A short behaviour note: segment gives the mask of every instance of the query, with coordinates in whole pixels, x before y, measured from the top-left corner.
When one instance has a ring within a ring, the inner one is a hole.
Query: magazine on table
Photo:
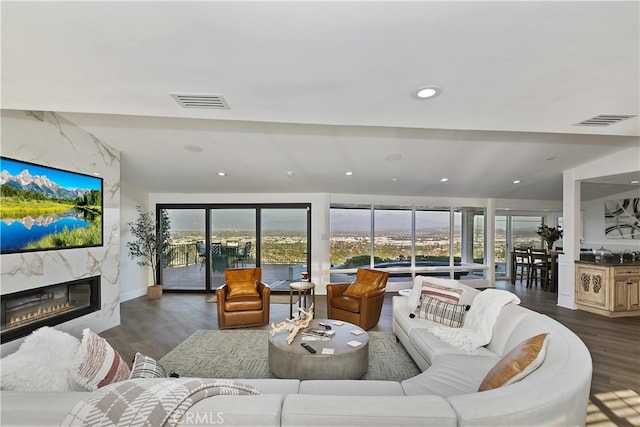
[[[323,341],[331,339],[335,333],[335,331],[317,328],[313,328],[306,330],[302,331],[301,336],[302,341]]]

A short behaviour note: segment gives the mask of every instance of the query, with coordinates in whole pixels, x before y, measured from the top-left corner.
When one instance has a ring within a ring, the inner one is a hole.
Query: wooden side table
[[[290,283],[290,318],[294,317],[293,316],[293,292],[296,291],[298,292],[298,306],[302,308],[302,298],[304,298],[304,308],[307,309],[308,308],[307,301],[307,294],[311,293],[313,297],[313,303],[315,308],[315,284],[309,281],[304,282],[294,282]]]

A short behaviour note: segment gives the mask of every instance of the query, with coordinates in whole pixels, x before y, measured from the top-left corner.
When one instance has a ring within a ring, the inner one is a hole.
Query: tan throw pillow
[[[258,297],[259,295],[257,288],[253,269],[241,269],[233,270],[225,270],[225,277],[228,290],[227,298],[230,299],[241,297],[252,296]]]
[[[518,345],[508,353],[491,369],[482,382],[478,391],[485,391],[490,390],[519,381],[534,371],[543,363],[546,353],[547,337],[549,333],[544,333],[535,336],[524,341]]]
[[[359,298],[362,295],[367,292],[379,288],[380,275],[376,272],[369,271],[364,269],[362,270],[358,270],[356,278],[353,283],[348,286],[343,295],[348,296]]]

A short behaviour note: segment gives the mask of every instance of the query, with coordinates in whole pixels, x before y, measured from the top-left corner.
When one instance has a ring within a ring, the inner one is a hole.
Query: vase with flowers
[[[552,250],[554,242],[555,242],[564,236],[560,226],[556,227],[550,227],[544,224],[543,224],[538,227],[537,234],[541,236],[544,241],[546,242],[547,250]]]

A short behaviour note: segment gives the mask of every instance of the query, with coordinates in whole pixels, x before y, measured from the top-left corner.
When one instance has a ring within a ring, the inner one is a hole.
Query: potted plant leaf
[[[563,237],[563,232],[561,227],[550,227],[544,224],[543,224],[538,227],[537,234],[540,235],[545,242],[547,246],[547,250],[552,251],[554,242],[558,240]]]
[[[133,259],[139,258],[137,264],[143,266],[150,266],[152,270],[154,284],[148,286],[147,291],[148,298],[153,299],[161,298],[162,293],[162,285],[158,283],[154,283],[158,280],[158,268],[160,261],[160,256],[169,245],[170,241],[170,227],[168,215],[164,211],[158,228],[153,213],[149,212],[143,212],[140,206],[137,206],[138,218],[134,221],[128,223],[133,240],[127,243],[130,258]]]

